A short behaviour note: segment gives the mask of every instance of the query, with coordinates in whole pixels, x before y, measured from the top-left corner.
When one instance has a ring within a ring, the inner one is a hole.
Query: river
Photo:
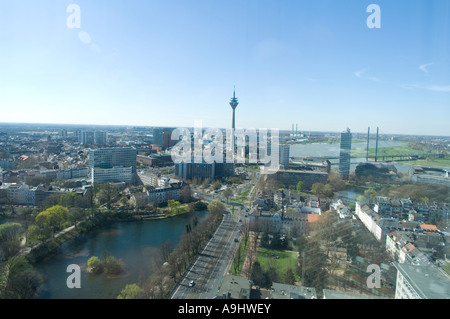
[[[80,236],[62,245],[56,253],[35,265],[36,269],[44,278],[44,282],[40,290],[40,299],[115,299],[126,284],[137,283],[140,278],[148,278],[151,273],[152,258],[157,254],[159,246],[168,239],[174,248],[186,230],[186,224],[193,221],[194,215],[200,220],[206,216],[207,212],[197,212],[192,215],[158,220],[150,220],[139,222],[119,222],[85,235]],[[114,257],[122,260],[126,266],[126,274],[115,277],[108,277],[104,275],[91,274],[86,271],[88,259],[93,256],[101,257],[103,252],[108,252]],[[69,264],[78,264],[81,269],[81,288],[68,288],[66,282],[69,275],[66,271]]]

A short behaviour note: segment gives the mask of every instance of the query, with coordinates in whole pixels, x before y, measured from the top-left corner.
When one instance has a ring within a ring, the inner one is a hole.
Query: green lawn
[[[450,275],[450,262],[447,262],[443,267],[443,268],[446,273]]]
[[[235,263],[237,263],[236,256],[235,257],[233,260],[232,267],[231,265],[230,272],[234,275],[239,276],[242,270],[243,265],[246,257],[246,252],[248,247],[249,241],[247,240],[246,242],[245,238],[242,238],[240,242],[239,248],[241,252],[241,259],[238,265]]]
[[[270,267],[274,267],[277,271],[279,277],[283,278],[289,268],[291,268],[295,275],[297,267],[298,261],[298,256],[296,252],[290,251],[286,251],[274,250],[263,248],[259,248],[258,253],[257,260],[260,264],[263,271],[267,271]],[[274,256],[278,256],[278,259],[274,258]],[[298,280],[298,276],[296,275],[296,280]]]
[[[404,146],[386,147],[379,147],[378,150],[378,154],[379,156],[386,155],[401,155],[420,154],[424,154],[427,152],[422,151],[412,148],[407,145],[402,145]],[[356,157],[362,157],[366,156],[366,150],[364,149],[352,149],[351,152],[351,156]],[[375,148],[369,148],[369,157],[374,156],[375,154]]]
[[[398,163],[401,163],[414,165],[427,166],[436,166],[441,167],[450,168],[450,158],[438,158],[434,159],[427,159],[411,161],[403,161]]]

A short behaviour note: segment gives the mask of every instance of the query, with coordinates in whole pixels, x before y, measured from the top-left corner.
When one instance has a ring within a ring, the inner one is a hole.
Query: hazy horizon
[[[292,124],[297,124],[299,132],[341,132],[348,127],[355,133],[380,128],[380,134],[446,136],[450,134],[448,126],[450,98],[450,2],[445,0],[313,1],[237,0],[221,1],[193,0],[113,2],[102,0],[38,1],[3,1],[0,7],[0,19],[2,26],[0,33],[0,91],[1,121],[15,123],[40,123],[76,125],[100,125],[193,127],[196,120],[201,120],[204,127],[231,127],[231,108],[229,104],[235,86],[239,105],[236,110],[236,128],[277,128],[290,132]],[[380,7],[381,28],[369,28],[367,7],[373,3]]]

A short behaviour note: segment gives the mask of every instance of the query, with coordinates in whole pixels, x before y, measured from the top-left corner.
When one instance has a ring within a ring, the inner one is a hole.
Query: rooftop
[[[326,299],[383,299],[380,297],[376,296],[372,296],[364,294],[359,293],[348,292],[335,290],[325,289],[323,291],[323,298]]]
[[[315,288],[305,287],[285,284],[273,282],[272,285],[272,294],[271,292],[272,299],[317,299],[316,291]]]
[[[404,263],[394,263],[395,266],[411,285],[421,298],[428,299],[448,299],[450,295],[450,277],[441,269],[433,265],[423,265],[417,266]]]

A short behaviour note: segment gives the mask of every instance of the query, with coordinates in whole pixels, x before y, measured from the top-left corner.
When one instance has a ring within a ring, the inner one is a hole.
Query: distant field
[[[447,168],[450,168],[450,158],[440,158],[436,159],[427,159],[411,161],[402,161],[397,163],[401,163],[413,165],[428,166],[435,166]]]
[[[379,147],[378,150],[378,154],[379,156],[384,155],[398,155],[421,154],[425,154],[426,152],[415,149],[412,148],[407,145],[402,145],[404,146],[386,147]],[[351,154],[352,157],[365,157],[366,155],[366,150],[364,149],[352,149]],[[369,157],[371,156],[375,156],[375,153],[376,149],[374,148],[369,148]]]

